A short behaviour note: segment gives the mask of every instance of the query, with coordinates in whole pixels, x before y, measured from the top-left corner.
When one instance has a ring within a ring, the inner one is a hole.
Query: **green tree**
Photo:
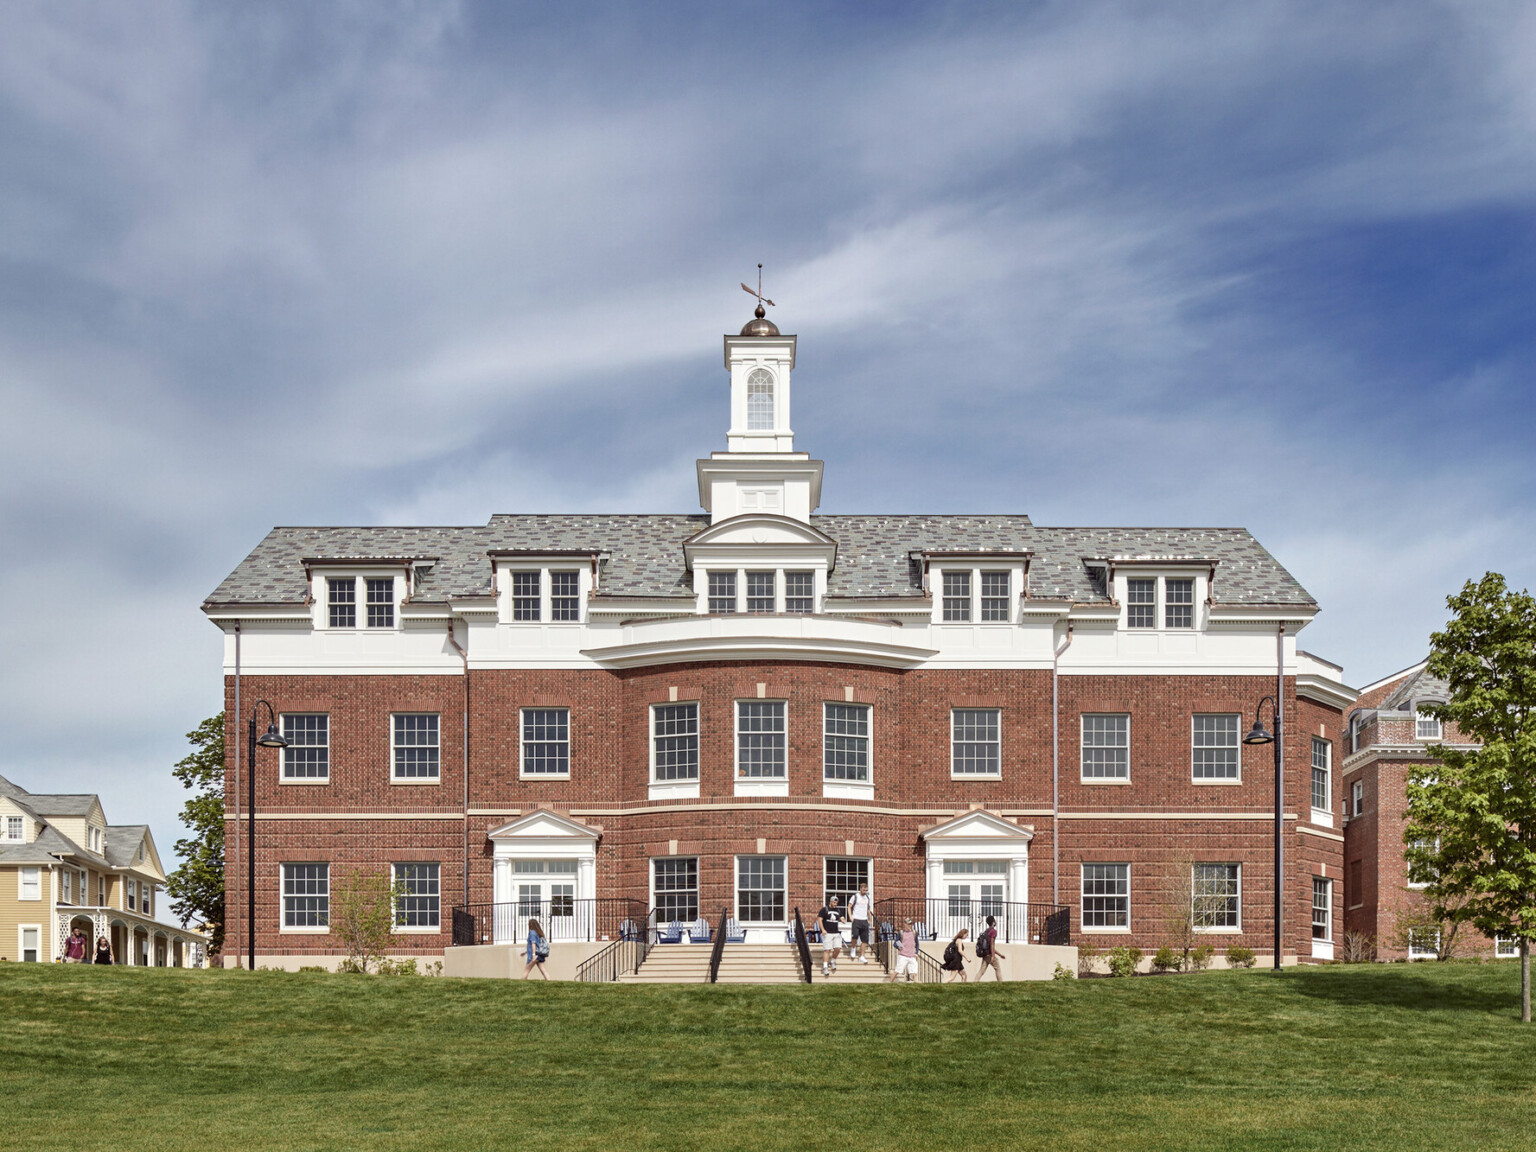
[[[393,887],[389,874],[353,869],[332,885],[330,897],[330,927],[332,934],[341,940],[348,954],[341,970],[364,973],[384,971],[387,962],[385,954],[392,942],[392,931],[395,924],[397,901],[404,894]]]
[[[1449,703],[1425,706],[1425,711],[1457,726],[1463,741],[1477,742],[1471,749],[1435,746],[1437,762],[1412,771],[1408,788],[1407,857],[1411,870],[1431,881],[1425,891],[1436,918],[1471,923],[1486,935],[1513,938],[1519,942],[1521,978],[1521,1021],[1530,1022],[1530,944],[1536,936],[1536,601],[1527,591],[1510,592],[1502,576],[1490,572],[1446,600],[1453,614],[1444,631],[1433,633],[1428,670],[1449,683]]]
[[[183,804],[180,820],[192,834],[175,842],[175,849],[183,863],[167,877],[166,890],[171,899],[171,908],[184,927],[195,918],[211,935],[210,949],[216,953],[222,950],[225,919],[225,817],[224,813],[225,745],[224,712],[203,721],[186,737],[194,749],[172,768],[173,775],[195,794]]]

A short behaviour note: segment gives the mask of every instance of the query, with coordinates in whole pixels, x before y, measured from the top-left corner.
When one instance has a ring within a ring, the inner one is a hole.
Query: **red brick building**
[[[533,908],[578,936],[605,935],[603,902],[624,898],[667,919],[738,917],[750,938],[783,940],[785,916],[867,881],[875,898],[926,898],[934,931],[952,909],[1065,910],[1071,939],[1153,948],[1167,939],[1170,904],[1203,892],[1210,943],[1270,952],[1274,884],[1272,749],[1240,743],[1261,699],[1281,690],[1285,738],[1285,957],[1306,960],[1332,954],[1343,856],[1334,757],[1344,710],[1355,698],[1335,667],[1298,649],[1296,637],[1319,610],[1311,596],[1242,528],[1039,528],[1025,515],[819,515],[823,463],[795,450],[788,413],[797,342],[760,317],[723,342],[731,396],[727,447],[696,464],[702,515],[499,515],[474,528],[275,528],[203,604],[224,635],[229,735],[231,950],[247,942],[243,727],[257,700],[270,701],[289,746],[256,755],[256,944],[259,964],[330,963],[339,949],[328,928],[330,887],[350,869],[391,870],[402,890],[399,953],[441,955],[457,908],[476,939],[516,939]]]
[[[1422,662],[1363,689],[1348,717],[1348,751],[1343,761],[1343,799],[1345,819],[1345,892],[1344,931],[1358,935],[1382,960],[1427,959],[1440,955],[1444,931],[1426,923],[1430,909],[1421,883],[1410,876],[1405,854],[1407,784],[1411,772],[1433,762],[1432,745],[1472,748],[1455,728],[1419,711],[1422,705],[1447,701],[1449,685],[1429,673]],[[1456,933],[1454,951],[1461,955],[1482,953],[1511,957],[1518,954],[1516,944],[1490,941],[1468,925]]]

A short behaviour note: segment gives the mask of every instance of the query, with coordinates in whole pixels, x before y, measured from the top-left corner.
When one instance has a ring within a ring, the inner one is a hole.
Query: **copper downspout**
[[[454,633],[454,622],[451,615],[448,624],[448,640],[460,656],[463,664],[464,694],[462,717],[462,751],[463,805],[464,812],[462,857],[463,903],[467,907],[470,902],[470,888],[469,881],[470,859],[468,819],[469,797],[470,744],[469,714],[470,704],[470,688],[468,658],[467,650],[458,643]]]

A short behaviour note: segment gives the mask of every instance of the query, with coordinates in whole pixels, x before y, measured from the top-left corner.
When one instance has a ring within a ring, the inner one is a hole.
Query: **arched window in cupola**
[[[771,431],[775,428],[774,405],[774,379],[772,373],[763,368],[756,368],[749,374],[747,382],[747,430]]]

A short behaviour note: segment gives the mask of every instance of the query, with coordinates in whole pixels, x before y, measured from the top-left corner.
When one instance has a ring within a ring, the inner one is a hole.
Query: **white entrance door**
[[[1002,925],[1007,899],[1007,862],[1000,860],[946,860],[943,865],[945,900],[930,902],[930,915],[936,922],[928,926],[941,939],[951,937],[962,928],[968,929],[972,940],[977,936],[989,915],[999,918],[1000,935],[1007,931]]]
[[[522,860],[514,862],[514,938],[518,943],[526,939],[530,919],[539,921],[544,937],[552,942],[584,939],[576,899],[576,882],[577,862],[573,860]]]

